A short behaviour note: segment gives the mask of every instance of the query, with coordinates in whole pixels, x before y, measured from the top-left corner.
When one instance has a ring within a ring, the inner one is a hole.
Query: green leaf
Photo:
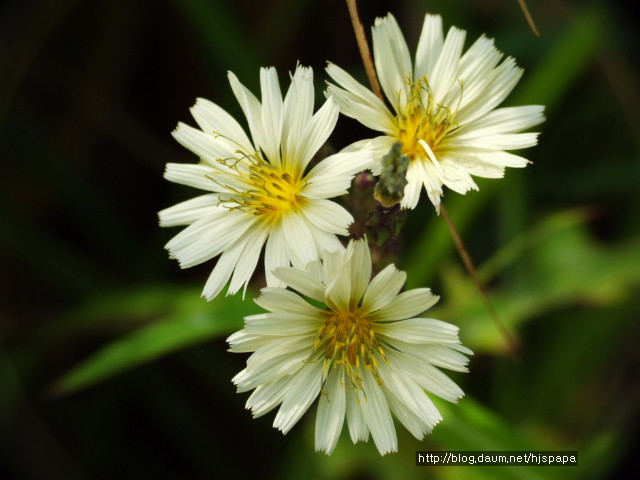
[[[636,267],[640,262],[640,239],[636,238],[610,248],[603,248],[592,239],[585,225],[586,211],[572,210],[552,215],[499,251],[478,270],[481,279],[486,283],[513,263],[527,261],[527,275],[518,282],[504,282],[501,289],[489,292],[493,304],[508,329],[514,331],[528,321],[541,316],[557,308],[583,302],[593,305],[611,305],[633,294],[633,289],[640,284],[640,272]],[[461,328],[464,343],[476,352],[484,351],[497,352],[505,348],[504,341],[470,280],[462,271],[460,266],[450,264],[442,269],[444,285],[443,297],[448,301],[432,312],[434,317],[452,321]]]
[[[184,304],[159,321],[148,326],[139,329],[128,335],[109,344],[61,378],[52,388],[52,393],[56,395],[67,394],[81,389],[112,376],[183,348],[227,335],[243,326],[242,320],[244,316],[260,310],[253,302],[243,301],[240,295],[220,297],[208,303],[194,295],[193,301]]]

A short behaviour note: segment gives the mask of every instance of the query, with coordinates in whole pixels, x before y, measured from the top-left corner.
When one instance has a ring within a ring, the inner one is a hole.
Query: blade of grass
[[[65,395],[86,387],[119,373],[180,349],[225,335],[242,328],[243,316],[260,310],[253,303],[243,302],[240,295],[219,298],[209,303],[194,296],[193,301],[158,322],[138,330],[109,344],[67,373],[51,387],[50,393],[54,395]]]

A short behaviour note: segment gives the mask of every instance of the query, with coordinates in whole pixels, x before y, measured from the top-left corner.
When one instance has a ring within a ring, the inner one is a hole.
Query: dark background
[[[506,104],[542,103],[548,107],[539,145],[522,154],[535,162],[523,171],[508,170],[504,180],[479,180],[480,191],[462,197],[448,191],[444,198],[501,316],[521,344],[519,360],[512,359],[458,258],[448,233],[426,199],[410,214],[397,246],[399,267],[408,271],[410,287],[429,286],[443,298],[432,316],[460,325],[462,341],[476,352],[467,375],[452,375],[468,394],[457,407],[439,403],[445,419],[423,443],[413,440],[399,425],[400,453],[380,458],[372,444],[353,446],[345,434],[331,458],[313,452],[314,407],[287,437],[271,428],[273,413],[254,421],[243,406],[248,394],[237,395],[229,379],[243,367],[246,356],[227,354],[224,340],[255,307],[235,297],[208,303],[198,297],[212,263],[181,272],[162,247],[179,230],[158,228],[156,211],[193,196],[194,192],[161,179],[165,162],[196,162],[169,134],[179,120],[194,124],[187,109],[202,95],[242,118],[225,76],[229,69],[257,93],[260,66],[277,66],[283,92],[297,61],[314,68],[319,108],[329,59],[365,81],[345,2],[300,0],[10,1],[0,3],[0,479],[223,478],[227,477],[306,478],[615,478],[633,467],[633,452],[638,440],[639,361],[640,209],[640,95],[638,91],[638,20],[623,2],[546,0],[528,3],[542,36],[534,37],[515,1],[359,1],[366,32],[377,16],[394,13],[414,53],[425,11],[443,14],[445,29],[452,24],[468,30],[466,46],[484,32],[525,68],[525,75]],[[579,468],[415,468],[414,451],[430,449],[475,450],[580,450]],[[331,140],[336,149],[371,133],[355,122],[342,117]],[[82,364],[90,365],[75,376],[64,376]]]

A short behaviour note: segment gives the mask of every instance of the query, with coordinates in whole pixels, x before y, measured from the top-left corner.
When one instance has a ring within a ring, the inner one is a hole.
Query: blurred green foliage
[[[190,196],[192,192],[161,180],[164,162],[195,160],[172,142],[169,133],[177,121],[189,121],[187,109],[196,96],[205,96],[240,116],[224,74],[232,69],[249,88],[257,89],[259,65],[277,65],[283,82],[297,61],[314,67],[318,101],[323,87],[325,60],[335,61],[365,80],[345,6],[341,1],[268,0],[263,2],[199,0],[152,2],[11,1],[0,7],[0,271],[0,479],[247,477],[329,479],[508,478],[614,478],[633,466],[640,392],[637,373],[640,302],[640,167],[638,71],[632,60],[638,35],[632,12],[618,2],[547,0],[529,4],[542,36],[533,37],[515,1],[360,1],[363,24],[392,10],[414,47],[426,8],[469,32],[467,42],[484,32],[527,70],[508,104],[546,104],[547,117],[538,147],[524,153],[534,163],[522,171],[508,171],[504,180],[479,180],[480,191],[460,196],[447,191],[444,201],[478,267],[497,311],[520,345],[518,359],[509,357],[503,339],[462,267],[446,227],[427,202],[409,214],[395,252],[400,267],[408,272],[408,288],[430,286],[442,299],[429,314],[460,326],[463,343],[474,351],[469,374],[453,376],[467,394],[457,405],[437,402],[445,420],[421,443],[399,427],[399,452],[381,458],[372,444],[352,445],[346,432],[330,458],[313,452],[314,407],[286,438],[271,428],[272,414],[253,421],[243,407],[247,394],[236,395],[229,379],[242,368],[245,356],[227,354],[224,338],[242,326],[242,318],[259,310],[251,300],[263,282],[259,277],[243,302],[241,295],[206,302],[198,295],[212,265],[180,272],[161,247],[177,231],[160,231],[154,212]],[[579,450],[579,467],[415,467],[415,450]],[[367,133],[357,123],[341,118],[333,139],[338,149]]]

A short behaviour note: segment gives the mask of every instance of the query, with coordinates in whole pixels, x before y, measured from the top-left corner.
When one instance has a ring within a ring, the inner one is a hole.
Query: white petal
[[[476,184],[473,180],[467,167],[480,173],[486,173],[488,177],[502,172],[502,169],[497,169],[489,167],[484,172],[480,169],[473,169],[474,165],[467,165],[461,162],[457,159],[449,158],[445,158],[441,163],[441,167],[443,170],[442,182],[449,188],[461,194],[464,194],[471,190],[479,190]]]
[[[397,140],[394,136],[390,136],[384,135],[356,142],[344,148],[341,152],[368,150],[370,153],[372,161],[365,169],[372,171],[372,174],[376,176],[380,174],[381,168],[381,160],[383,156],[387,154]]]
[[[343,269],[344,264],[347,260],[347,256],[350,251],[327,252],[325,254],[322,263],[322,278],[326,286],[333,282]]]
[[[283,287],[283,283],[274,276],[274,270],[283,267],[289,267],[290,261],[287,250],[285,237],[285,233],[282,228],[281,224],[273,226],[265,247],[265,273],[267,286],[272,287]]]
[[[292,352],[296,352],[305,349],[309,350],[310,345],[312,345],[313,338],[308,335],[288,335],[279,337],[272,337],[269,343],[261,347],[254,352],[247,361],[247,369],[252,370],[262,364],[272,359],[283,356],[287,356]]]
[[[268,312],[249,316],[245,318],[247,322],[246,330],[250,333],[268,336],[297,335],[315,335],[319,327],[324,323],[324,319],[319,319],[316,314],[281,312],[274,313]]]
[[[210,301],[220,292],[229,279],[241,255],[244,246],[244,242],[239,242],[223,252],[208,279],[201,295]]]
[[[352,242],[355,248],[347,267],[349,272],[351,288],[349,307],[349,311],[355,311],[368,285],[371,278],[372,266],[371,261],[371,257],[368,245],[366,239],[361,239]]]
[[[347,227],[354,221],[350,213],[341,206],[334,202],[324,199],[318,199],[307,202],[302,212],[310,224],[323,231],[343,235],[348,235]]]
[[[261,122],[264,135],[260,144],[263,151],[272,165],[280,166],[280,146],[282,134],[283,122],[283,102],[277,75],[275,68],[261,68],[260,73],[262,101]]]
[[[203,217],[216,214],[217,213],[222,214],[229,211],[222,207],[218,207],[219,201],[218,195],[214,194],[205,194],[177,204],[171,207],[164,209],[158,213],[160,226],[165,227],[188,225]]]
[[[456,99],[456,104],[459,109],[462,109],[470,103],[477,101],[482,102],[485,97],[485,92],[491,85],[496,75],[495,67],[504,55],[495,48],[493,39],[489,39],[481,35],[460,60],[457,76],[461,84],[463,92],[462,97]]]
[[[456,79],[457,69],[465,39],[466,31],[451,27],[444,42],[441,53],[434,67],[431,77],[428,79],[433,92],[435,103],[441,103]]]
[[[254,418],[264,415],[281,403],[287,393],[290,389],[291,385],[295,380],[295,375],[280,378],[274,382],[257,387],[246,402],[246,408],[251,410]]]
[[[343,265],[342,268],[327,285],[325,292],[325,302],[330,309],[334,311],[339,311],[346,312],[350,311],[351,297],[351,283],[350,270],[348,266]]]
[[[271,340],[269,336],[248,332],[243,329],[233,334],[227,338],[227,341],[231,347],[227,350],[235,353],[240,353],[253,352],[264,345],[268,344]]]
[[[523,70],[517,67],[514,59],[508,58],[492,71],[491,80],[483,91],[473,97],[469,96],[472,100],[457,111],[456,118],[460,124],[465,124],[480,118],[500,104],[507,96],[515,86],[522,76]]]
[[[497,109],[490,112],[481,118],[473,122],[468,123],[462,126],[454,132],[450,134],[450,138],[460,139],[458,140],[475,138],[490,134],[504,134],[515,133],[539,124],[544,121],[544,117],[543,113],[544,107],[539,105],[530,105],[528,106],[510,107]]]
[[[313,72],[312,68],[297,66],[284,101],[284,114],[283,133],[282,154],[283,168],[288,171],[292,168],[288,163],[288,158],[295,158],[297,149],[303,134],[303,130],[310,120],[313,112],[314,97]]]
[[[374,130],[392,134],[395,128],[395,120],[393,115],[382,101],[370,90],[362,85],[349,74],[336,65],[329,63],[326,70],[330,77],[339,84],[343,89],[329,83],[325,95],[333,98],[340,108],[341,113],[357,120],[364,125]]]
[[[245,238],[244,247],[234,271],[228,291],[227,295],[231,295],[235,293],[245,284],[245,290],[247,284],[254,272],[263,246],[269,233],[269,227],[265,225],[261,225],[256,222],[253,228]]]
[[[240,149],[244,151],[249,152],[253,150],[253,146],[240,125],[232,116],[223,109],[214,103],[204,98],[197,98],[195,104],[190,110],[197,123],[204,132],[211,134],[220,136],[232,143],[235,147],[229,147],[230,150]]]
[[[438,301],[439,297],[432,294],[429,288],[419,288],[404,292],[398,295],[388,304],[378,311],[371,314],[370,319],[377,321],[402,320],[416,315],[423,312],[432,306]]]
[[[374,324],[374,332],[378,335],[391,337],[409,343],[440,343],[459,344],[458,329],[456,326],[435,319],[419,318],[415,318],[396,322],[382,323]]]
[[[472,145],[479,149],[512,150],[530,147],[537,144],[537,138],[539,134],[534,132],[526,132],[528,133],[496,134],[490,134],[480,138],[462,141],[458,140],[456,142],[465,145]]]
[[[407,185],[405,187],[404,196],[401,202],[401,208],[414,209],[417,205],[419,200],[423,182],[422,167],[422,162],[419,160],[415,160],[409,164],[406,177],[407,181]]]
[[[350,187],[352,179],[355,174],[368,168],[372,164],[373,159],[369,151],[357,151],[355,152],[341,152],[328,157],[316,165],[309,173],[306,178],[308,182],[302,191],[302,195],[308,198],[330,198],[347,193],[347,189]]]
[[[254,147],[262,145],[266,143],[265,139],[265,135],[262,123],[262,106],[258,100],[237,78],[232,72],[228,72],[228,78],[233,92],[236,97],[247,120],[253,141],[254,141]]]
[[[332,368],[324,385],[323,390],[320,396],[316,419],[315,432],[315,447],[316,451],[324,451],[327,455],[331,454],[337,443],[344,422],[346,407],[346,401],[344,379],[344,368]]]
[[[291,291],[281,288],[266,287],[261,290],[261,295],[254,301],[261,307],[271,312],[288,312],[312,316],[316,315],[320,315],[321,310],[311,305],[297,294]]]
[[[416,365],[413,359],[401,353],[388,349],[386,353],[390,362],[406,375],[410,377],[424,389],[448,401],[455,402],[464,396],[464,392],[448,377],[441,371],[429,364],[424,364]]]
[[[424,439],[424,435],[432,430],[421,417],[411,410],[400,400],[390,393],[388,389],[383,384],[383,391],[390,408],[394,415],[402,424],[416,439],[420,440]]]
[[[330,97],[306,125],[302,134],[298,141],[297,149],[294,150],[294,158],[289,160],[297,167],[300,177],[312,158],[326,141],[335,127],[339,113],[339,108]]]
[[[442,164],[446,174],[447,180],[443,183],[453,190],[463,194],[470,190],[478,190],[477,186],[470,175],[480,176],[486,178],[502,178],[504,173],[504,167],[494,165],[481,161],[478,156],[474,157],[467,155],[457,155],[449,157],[449,155],[443,159]]]
[[[293,375],[300,370],[305,371],[304,367],[310,365],[306,362],[310,353],[309,348],[304,348],[298,351],[292,351],[255,365],[251,368],[247,368],[238,373],[232,380],[237,386],[238,393],[253,389],[261,385],[275,381],[283,375]]]
[[[438,15],[426,14],[416,52],[415,62],[414,79],[421,78],[425,76],[430,79],[437,60],[441,53],[443,42],[443,33],[442,18]]]
[[[423,435],[431,430],[442,418],[438,411],[420,386],[407,375],[391,363],[389,365],[381,364],[378,370],[383,381],[383,389],[386,399],[390,400],[391,408],[399,419],[416,438],[422,439]]]
[[[203,190],[215,192],[225,192],[226,190],[213,180],[214,171],[210,166],[198,164],[187,164],[167,163],[164,175],[164,178],[172,182],[193,187]]]
[[[360,400],[360,406],[366,423],[370,431],[376,446],[381,455],[397,451],[397,439],[394,425],[390,410],[383,393],[373,376],[368,370],[363,369],[362,382],[364,394],[358,391],[358,396]]]
[[[453,349],[450,345],[428,344],[413,344],[389,338],[385,339],[393,348],[406,354],[421,362],[429,363],[433,365],[451,370],[464,372],[468,371],[467,366],[469,359],[464,354]]]
[[[183,146],[199,156],[203,160],[213,167],[219,169],[225,168],[218,161],[235,156],[235,152],[238,148],[236,145],[221,137],[217,137],[211,133],[207,133],[180,122],[172,133],[172,136]]]
[[[358,396],[359,391],[354,388],[346,388],[346,413],[347,423],[351,439],[354,444],[360,441],[368,441],[369,435],[369,430],[364,418],[362,410],[360,406],[361,402],[359,394]]]
[[[296,268],[279,268],[274,271],[274,275],[288,286],[306,296],[317,301],[323,302],[325,286],[311,272]]]
[[[362,305],[362,313],[365,314],[376,311],[384,307],[392,301],[400,291],[406,280],[406,273],[402,271],[398,271],[392,263],[377,274],[371,281],[364,294]]]
[[[478,153],[477,157],[480,161],[502,167],[524,167],[531,162],[523,157],[506,152],[500,151],[495,152],[486,152]]]
[[[320,229],[314,225],[309,223],[308,226],[314,241],[317,251],[323,253],[319,254],[323,257],[325,252],[329,252],[344,251],[344,247],[334,233],[330,233]]]
[[[393,15],[389,13],[385,18],[377,18],[372,29],[373,51],[376,70],[382,89],[392,105],[398,111],[400,106],[405,104],[410,99],[408,82],[412,71],[411,59],[406,42],[398,25]]]
[[[171,257],[179,260],[182,268],[188,268],[203,262],[217,255],[234,243],[253,225],[254,221],[242,212],[234,213],[224,212],[227,216],[215,211],[216,214],[200,219],[183,230],[168,242],[164,247],[171,253]]]
[[[318,395],[321,387],[322,363],[318,362],[317,364],[309,364],[297,375],[296,382],[292,387],[285,397],[274,421],[273,426],[286,434],[295,424],[306,411]]]
[[[287,245],[287,249],[290,260],[294,267],[303,268],[311,261],[318,259],[318,253],[315,248],[315,244],[305,220],[296,214],[289,212],[282,215],[282,226]]]

